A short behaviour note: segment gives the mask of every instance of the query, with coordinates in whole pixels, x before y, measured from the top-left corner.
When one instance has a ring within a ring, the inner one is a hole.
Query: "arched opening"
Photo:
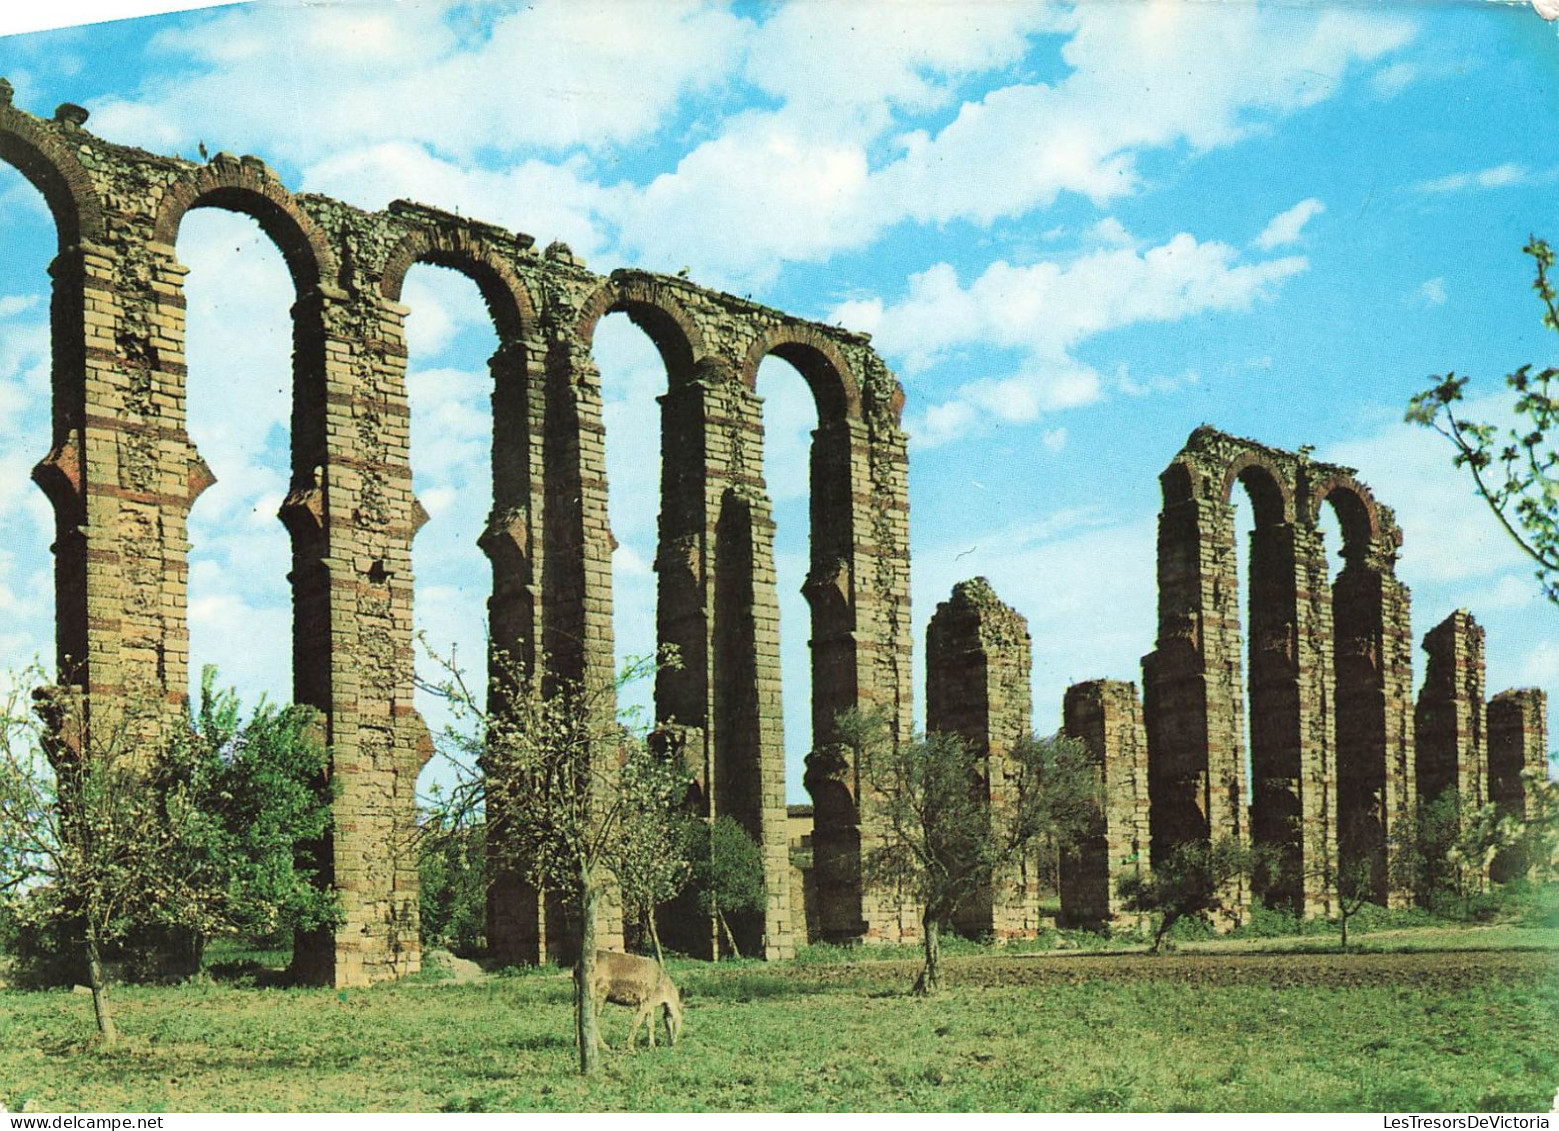
[[[804,802],[806,795],[802,786],[806,757],[813,747],[811,637],[810,613],[804,591],[811,561],[811,487],[809,470],[812,439],[819,422],[816,397],[794,366],[771,354],[759,365],[757,385],[763,400],[764,460],[763,475],[774,523],[773,556],[778,609],[787,802]]]
[[[1241,723],[1240,732],[1245,791],[1242,803],[1248,811],[1252,803],[1253,776],[1252,769],[1252,723],[1251,682],[1252,658],[1251,614],[1248,604],[1250,589],[1251,545],[1256,526],[1254,507],[1246,490],[1237,489],[1232,492],[1230,501],[1233,508],[1233,541],[1235,556],[1234,574],[1245,600],[1236,602],[1239,637],[1241,642],[1240,659],[1243,676],[1240,689]]]
[[[773,501],[778,618],[782,620],[779,657],[786,694],[782,695],[788,783],[801,782],[813,800],[812,869],[802,896],[810,938],[837,941],[857,939],[869,930],[861,885],[861,816],[856,808],[854,767],[842,764],[834,723],[843,711],[864,705],[854,595],[856,565],[855,429],[861,417],[860,396],[852,374],[832,344],[803,327],[783,327],[758,338],[750,348],[743,380],[765,394],[765,496]],[[805,381],[805,394],[795,381],[765,378],[776,367],[769,354],[786,363]],[[805,613],[793,601],[796,573],[801,573]],[[802,524],[798,490],[807,498],[806,522]],[[799,676],[803,664],[811,678]]]
[[[216,665],[219,685],[235,687],[247,708],[263,696],[282,703],[293,699],[290,568],[293,547],[277,516],[290,485],[293,391],[292,362],[294,285],[283,256],[253,217],[214,206],[198,208],[182,220],[176,247],[189,272],[184,281],[187,432],[216,480],[192,505],[187,519],[189,540],[187,606],[190,693],[198,698],[203,666]]]
[[[447,676],[439,660],[451,660],[471,687],[485,687],[489,678],[488,600],[493,588],[493,572],[479,544],[492,510],[494,379],[488,368],[499,339],[477,283],[459,270],[419,262],[408,270],[399,300],[407,309],[404,325],[407,355],[406,385],[409,410],[409,447],[413,492],[428,517],[413,539],[413,630],[426,645],[416,647],[416,670],[423,681],[437,683]],[[428,727],[436,733],[453,721],[447,701],[419,686],[415,703]],[[452,784],[450,767],[436,757],[421,771],[418,794]]]
[[[532,319],[528,298],[501,253],[469,239],[468,232],[414,227],[390,256],[379,288],[385,300],[391,367],[403,355],[409,424],[407,456],[412,480],[412,629],[424,642],[414,647],[416,670],[425,683],[441,684],[455,674],[492,710],[499,708],[510,677],[536,664],[540,630],[535,590],[536,506],[531,434],[540,390],[534,389],[525,343]],[[480,811],[461,814],[481,823],[480,838],[452,841],[457,857],[482,873],[486,892],[485,930],[488,953],[505,964],[545,959],[546,923],[536,894],[510,857],[501,792],[486,794]],[[436,732],[454,720],[449,703],[423,685],[415,693],[423,723]],[[436,756],[424,765],[418,779],[419,802],[458,775],[454,767]],[[478,925],[451,917],[428,925],[453,942],[469,942]],[[450,913],[454,905],[434,899],[431,905]],[[391,214],[416,211],[397,202]],[[469,827],[456,835],[476,838]]]
[[[19,677],[24,666],[35,662],[45,679],[66,678],[73,646],[64,632],[56,633],[56,568],[51,551],[57,523],[48,498],[28,483],[32,464],[43,454],[45,439],[50,435],[52,368],[50,264],[64,238],[46,196],[18,170],[0,160],[0,244],[7,252],[0,264],[0,452],[0,626],[0,643],[8,664],[0,677]],[[61,535],[69,524],[68,516],[61,515]]]
[[[1372,522],[1369,508],[1358,493],[1341,485],[1327,492],[1318,520],[1328,547],[1329,566],[1334,570],[1331,589],[1334,647],[1337,802],[1338,879],[1350,886],[1365,883],[1372,902],[1387,903],[1389,886],[1386,846],[1386,808],[1387,770],[1383,656],[1384,640],[1382,572],[1370,561]]]
[[[1244,625],[1246,685],[1247,789],[1250,807],[1249,826],[1252,844],[1262,852],[1253,886],[1270,907],[1303,913],[1304,861],[1301,798],[1301,716],[1298,679],[1298,592],[1293,525],[1289,522],[1285,497],[1275,473],[1257,462],[1240,469],[1237,479],[1248,495],[1250,507],[1249,552],[1244,575],[1246,599]]]
[[[626,312],[608,313],[594,328],[593,356],[601,376],[602,417],[605,434],[608,517],[613,540],[612,579],[614,662],[618,673],[633,669],[634,676],[618,687],[618,709],[642,728],[656,720],[654,663],[657,651],[657,519],[662,507],[662,423],[658,400],[668,389],[668,366],[653,340]]]

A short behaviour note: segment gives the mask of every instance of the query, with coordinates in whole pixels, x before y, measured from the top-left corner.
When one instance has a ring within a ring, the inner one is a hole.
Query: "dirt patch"
[[[1096,980],[1156,980],[1208,986],[1257,985],[1292,987],[1326,987],[1412,985],[1452,989],[1491,981],[1514,984],[1530,984],[1559,977],[1559,956],[1551,952],[1450,951],[1431,953],[1344,954],[1174,954],[1161,956],[1105,954],[1049,954],[947,958],[943,964],[943,980],[950,985],[999,986],[1054,984],[1074,985]],[[785,972],[791,977],[816,982],[905,981],[913,978],[919,964],[906,960],[808,967]]]
[[[467,984],[486,980],[488,976],[477,962],[458,957],[446,950],[432,949],[423,954],[424,967],[438,967],[448,972],[451,980],[457,984]]]

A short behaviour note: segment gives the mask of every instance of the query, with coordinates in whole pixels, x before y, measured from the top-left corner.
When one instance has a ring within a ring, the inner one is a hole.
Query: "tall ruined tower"
[[[1007,757],[1016,743],[1029,735],[1032,710],[1030,638],[1025,618],[1000,600],[985,578],[977,578],[954,585],[950,600],[940,603],[927,628],[927,733],[956,734],[975,749],[983,761],[984,786],[989,804],[999,804],[1008,785]],[[1037,932],[1040,894],[1036,859],[1023,859],[959,910],[955,925],[964,934],[1002,938],[1030,936]]]

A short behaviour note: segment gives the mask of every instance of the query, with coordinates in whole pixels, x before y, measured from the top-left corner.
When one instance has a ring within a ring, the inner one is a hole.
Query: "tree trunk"
[[[657,911],[653,904],[649,908],[647,919],[647,925],[657,964],[664,970],[664,959],[662,947],[658,932],[657,917]]]
[[[940,920],[928,910],[923,915],[923,948],[924,958],[923,967],[915,984],[914,993],[927,997],[940,991],[939,967],[940,955]]]
[[[724,933],[733,955],[739,960],[743,957],[730,927],[722,911],[717,906],[716,913],[719,924]]]
[[[596,922],[598,893],[593,869],[583,864],[579,871],[579,885],[581,908],[580,948],[575,967],[576,1028],[581,1074],[591,1075],[598,1065],[599,1022],[591,989],[595,976]]]
[[[96,1023],[102,1043],[106,1046],[113,1046],[117,1040],[117,1031],[106,1000],[106,989],[97,928],[89,923],[87,930],[87,944],[90,986]]]
[[[1340,950],[1346,952],[1348,944],[1348,921],[1350,916],[1345,907],[1339,905],[1340,914],[1341,930]]]

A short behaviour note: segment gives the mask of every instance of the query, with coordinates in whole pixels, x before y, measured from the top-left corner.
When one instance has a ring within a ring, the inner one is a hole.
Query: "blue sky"
[[[0,65],[22,107],[42,116],[67,99],[92,110],[88,128],[111,140],[194,157],[197,147],[263,155],[291,186],[374,208],[406,196],[572,245],[600,273],[622,265],[677,272],[803,315],[868,331],[908,390],[915,637],[955,581],[981,573],[1029,619],[1034,643],[1036,727],[1054,728],[1066,684],[1099,675],[1135,680],[1154,639],[1156,476],[1200,422],[1356,467],[1406,531],[1399,573],[1413,589],[1415,636],[1465,606],[1489,629],[1489,688],[1559,685],[1559,613],[1540,599],[1530,569],[1450,467],[1443,440],[1401,422],[1407,398],[1447,368],[1474,376],[1473,395],[1498,412],[1503,374],[1521,363],[1554,364],[1559,341],[1541,329],[1522,245],[1531,232],[1559,240],[1559,164],[1550,146],[1559,98],[1559,36],[1527,6],[1465,2],[1385,5],[1209,3],[703,3],[692,0],[541,0],[537,3],[251,4],[0,39]],[[190,428],[220,480],[192,514],[192,649],[248,693],[285,697],[290,683],[286,537],[274,514],[286,485],[290,287],[279,256],[247,218],[203,210],[187,220],[177,247],[189,275]],[[487,357],[496,341],[472,283],[426,265],[409,276],[414,476],[433,520],[416,541],[418,625],[478,663],[489,571],[474,543],[487,504]],[[14,660],[51,651],[50,515],[26,474],[47,438],[47,267],[54,235],[40,197],[16,172],[0,168],[0,644]],[[658,394],[665,381],[648,340],[615,315],[596,338],[606,397],[620,650],[651,647]],[[812,409],[799,376],[775,359],[761,373],[777,519],[791,800],[804,800],[806,661],[804,460]]]

